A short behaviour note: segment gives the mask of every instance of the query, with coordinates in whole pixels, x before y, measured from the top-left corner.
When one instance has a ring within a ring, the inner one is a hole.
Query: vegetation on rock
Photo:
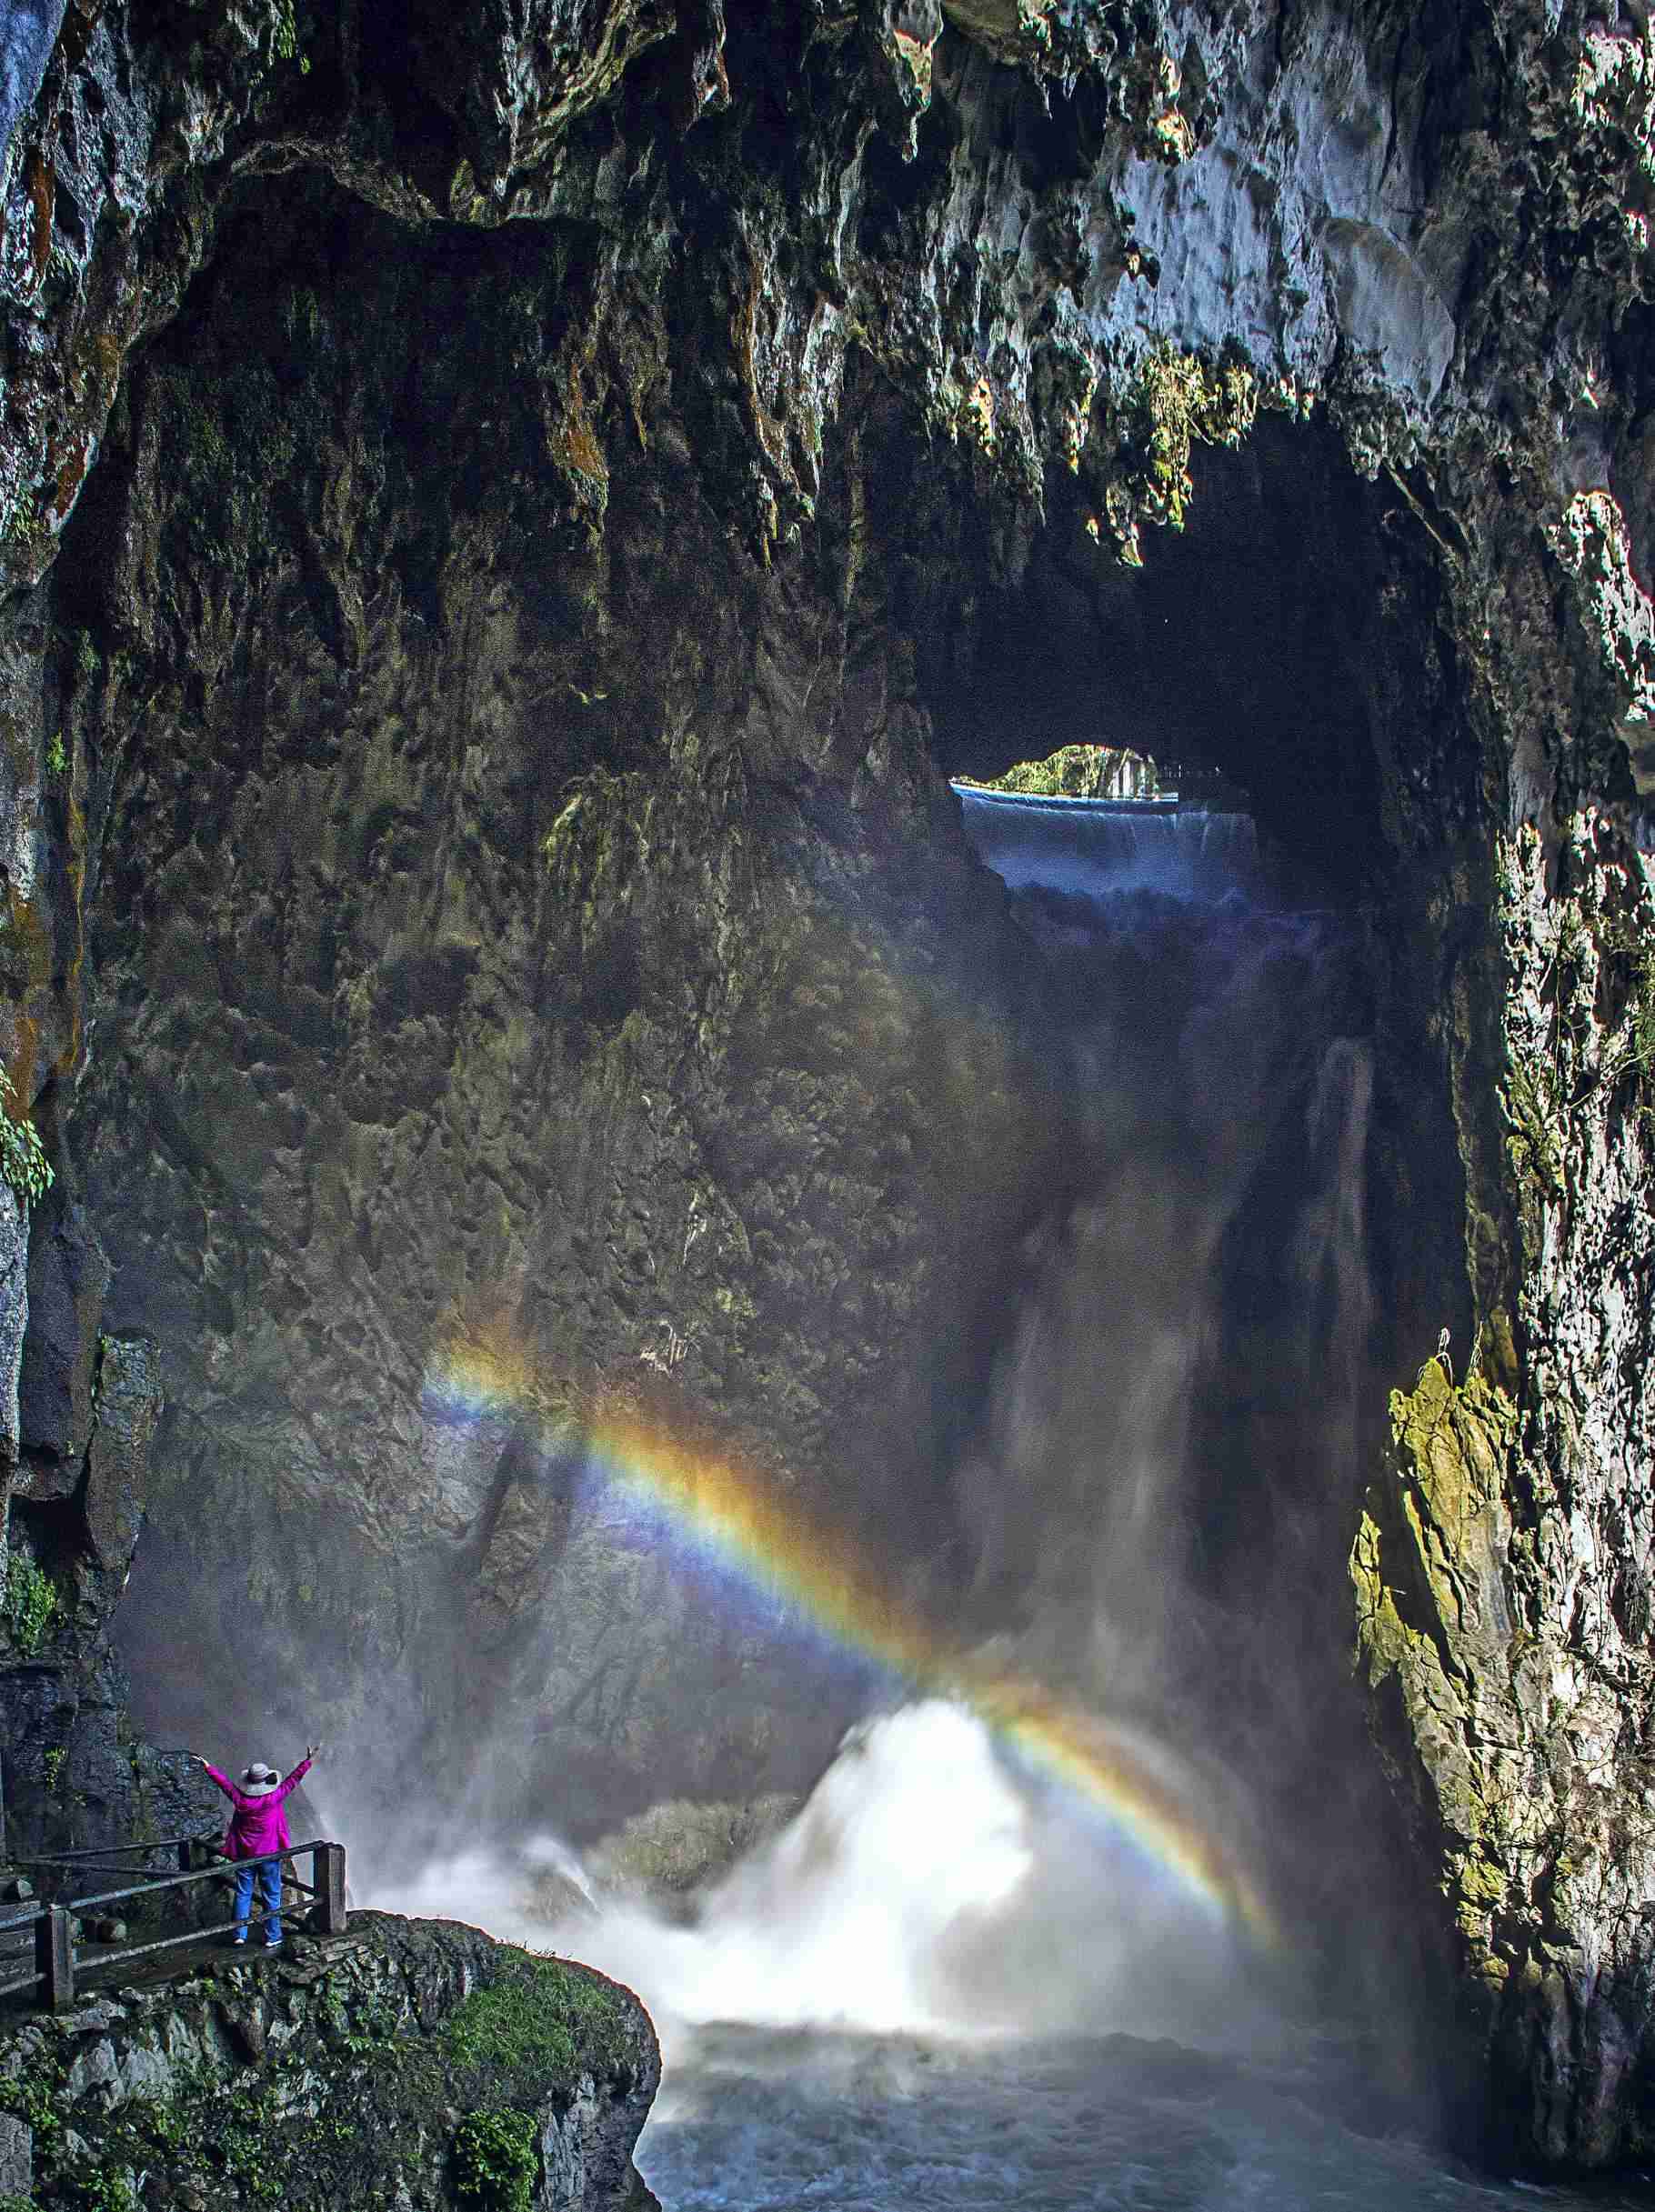
[[[456,2183],[459,2194],[487,2212],[529,2212],[533,2187],[539,2167],[533,2116],[509,2109],[489,2108],[470,2114],[460,2123],[456,2140]]]
[[[603,1883],[638,1887],[675,1894],[687,1894],[717,1877],[767,1837],[778,1832],[799,1808],[799,1797],[777,1792],[754,1800],[730,1803],[669,1801],[635,1817],[595,1850],[588,1863]]]
[[[13,1548],[6,1561],[4,1616],[6,1634],[16,1654],[28,1659],[38,1653],[59,1606],[57,1593],[49,1576],[25,1554]]]
[[[612,2075],[624,2070],[637,2028],[619,1994],[587,1969],[515,1953],[497,1980],[466,1997],[444,2030],[446,2044],[458,2064],[491,2075],[542,2063],[562,2076]]]
[[[997,778],[981,780],[964,776],[956,779],[966,786],[1018,795],[1128,798],[1153,797],[1159,785],[1156,763],[1145,754],[1100,745],[1078,743],[1064,746],[1041,760],[1017,763]]]
[[[1119,556],[1130,566],[1142,565],[1138,528],[1145,521],[1181,530],[1194,487],[1189,471],[1193,448],[1199,442],[1234,448],[1253,426],[1259,402],[1259,376],[1247,360],[1234,357],[1212,366],[1197,355],[1163,344],[1146,357],[1120,410],[1121,435],[1117,465],[1104,494],[1104,506]]]
[[[16,1096],[8,1073],[0,1067],[0,1174],[24,1203],[32,1203],[45,1195],[55,1178],[37,1129],[31,1119],[15,1112]]]

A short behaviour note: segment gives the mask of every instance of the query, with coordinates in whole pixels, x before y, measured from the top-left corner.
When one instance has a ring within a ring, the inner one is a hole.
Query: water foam
[[[697,2029],[716,2022],[980,2040],[1075,2026],[1199,2035],[1221,2023],[1262,2017],[1244,1988],[1245,1962],[1232,1937],[1153,1857],[1136,1851],[1114,1827],[1083,1819],[1070,1797],[1018,1771],[990,1728],[966,1706],[928,1697],[855,1729],[797,1817],[697,1899],[689,1926],[639,1894],[597,1892],[549,1839],[515,1858],[478,1849],[430,1864],[415,1880],[373,1887],[366,1901],[387,1909],[471,1920],[500,1937],[575,1955],[637,1990],[670,2050],[682,2052]],[[594,1905],[550,1920],[536,1899],[538,1876],[548,1863]]]

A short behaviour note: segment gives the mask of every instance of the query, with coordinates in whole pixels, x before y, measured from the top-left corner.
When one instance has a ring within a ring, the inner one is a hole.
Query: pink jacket
[[[231,1799],[234,1808],[225,1840],[226,1854],[233,1860],[259,1857],[286,1848],[291,1840],[283,1802],[306,1774],[311,1762],[306,1757],[272,1790],[257,1795],[247,1794],[210,1764],[206,1767],[206,1774]]]

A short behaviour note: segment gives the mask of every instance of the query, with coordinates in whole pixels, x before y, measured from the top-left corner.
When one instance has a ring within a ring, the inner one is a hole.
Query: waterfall
[[[1195,1897],[1177,1856],[1022,1761],[968,1698],[916,1694],[856,1728],[795,1819],[686,1905],[561,1879],[572,1917],[554,1925],[537,1903],[551,1842],[512,1865],[473,1852],[382,1902],[461,1912],[535,1944],[554,1941],[637,1986],[663,2032],[668,2071],[638,2159],[671,2212],[855,2203],[878,2212],[1019,2202],[1039,2212],[1164,2204],[1479,2207],[1523,2201],[1452,2173],[1415,2138],[1433,2123],[1381,2054],[1412,2047],[1401,1945],[1388,1964],[1384,1828],[1347,1668],[1349,1598],[1343,1566],[1367,1448],[1359,1410],[1372,1401],[1366,1170],[1375,1093],[1362,968],[1336,916],[1275,910],[1249,825],[1234,816],[1064,828],[1046,845],[988,826],[979,850],[1006,856],[1030,953],[1029,987],[1055,1022],[1070,1098],[1071,1173],[1028,1237],[1023,1280],[953,1492],[969,1559],[955,1595],[960,1629],[1001,1678],[1033,1677],[1133,1744],[1139,1767],[1269,1872],[1281,1940],[1263,1949]],[[1316,1987],[1297,1963],[1313,1953],[1325,1968]]]
[[[1365,1170],[1373,1081],[1360,965],[1338,916],[1277,910],[1249,817],[981,803],[966,796],[965,826],[983,862],[1005,875],[1061,1012],[1078,1147],[1066,1194],[1028,1237],[1025,1290],[956,1488],[975,1562],[967,1602],[983,1634],[1043,1679],[1147,1730],[1203,1772],[1206,1790],[1268,1859],[1290,1918],[1320,1916],[1368,1847],[1357,1816],[1367,1763],[1355,1717],[1304,1687],[1328,1678],[1342,1697],[1349,1629],[1343,1564],[1361,1476],[1359,1416],[1371,1318],[1365,1247]],[[1288,1823],[1281,1814],[1320,1754],[1327,1772],[1322,1811]],[[1328,1727],[1352,1737],[1328,1755]]]
[[[1293,1923],[1327,1904],[1323,1869],[1359,1857],[1354,1796],[1336,1784],[1280,1844],[1283,1802],[1299,1782],[1327,1715],[1299,1686],[1342,1667],[1324,1647],[1337,1631],[1367,1332],[1364,1173],[1372,1081],[1359,968],[1337,917],[1272,910],[1251,823],[1240,816],[1114,816],[967,804],[985,859],[1005,850],[1002,815],[1056,818],[1059,831],[1016,832],[1017,909],[1029,939],[1029,989],[1048,1009],[1071,1103],[1071,1176],[1027,1240],[1024,1283],[952,1491],[968,1565],[954,1595],[959,1637],[981,1654],[984,1679],[1032,1681],[1115,1734],[1162,1796],[1159,1831],[1028,1763],[994,1722],[995,1700],[928,1694],[870,1714],[790,1824],[685,1908],[596,1889],[556,1939],[638,1985],[676,2050],[700,2049],[717,2021],[892,2034],[1033,2034],[1062,2028],[1258,2039],[1266,2016],[1256,1931],[1231,1922],[1181,1861],[1179,1825],[1225,1835],[1237,1862],[1263,1868]],[[460,1861],[394,1902],[430,1907],[467,1886],[496,1929],[547,1938],[512,1871]]]
[[[1214,899],[1255,892],[1262,880],[1256,826],[1249,815],[1193,807],[992,795],[957,786],[967,836],[980,858],[1016,892],[1037,887],[1085,896],[1106,881],[1114,894],[1147,888],[1181,898]]]

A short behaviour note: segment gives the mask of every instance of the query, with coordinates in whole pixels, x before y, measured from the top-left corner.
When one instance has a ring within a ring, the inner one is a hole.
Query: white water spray
[[[635,1891],[591,1892],[593,1908],[549,1920],[535,1894],[547,1865],[583,1889],[587,1877],[548,1841],[512,1861],[479,1849],[431,1864],[412,1882],[372,1887],[365,1901],[385,1909],[470,1920],[499,1937],[577,1956],[637,1990],[671,2055],[682,2057],[698,2030],[717,2022],[978,2040],[1062,2028],[1180,2034],[1189,2040],[1260,2028],[1263,2007],[1238,1996],[1230,1933],[1168,1872],[1131,1848],[1099,1814],[1012,1773],[977,1716],[951,1702],[926,1698],[856,1729],[797,1817],[706,1892],[687,1927]]]

